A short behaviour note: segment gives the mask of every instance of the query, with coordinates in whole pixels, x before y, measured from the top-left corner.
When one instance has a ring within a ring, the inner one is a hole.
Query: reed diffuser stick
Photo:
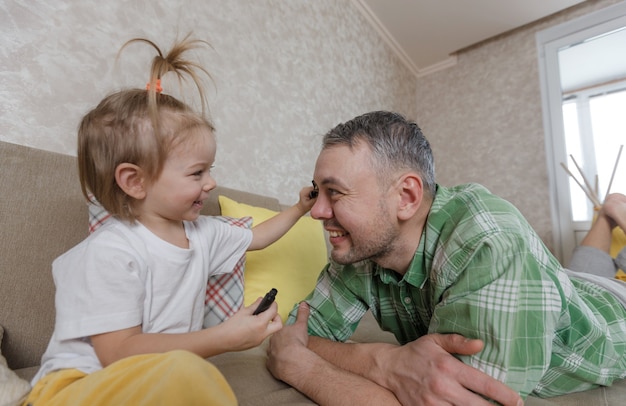
[[[617,168],[618,166],[622,151],[624,145],[620,145],[620,146],[616,160],[612,173],[610,180],[604,200],[606,200],[606,197],[609,195]]]
[[[596,197],[590,193],[584,185],[580,183],[580,182],[567,167],[564,163],[561,163],[561,165],[565,170],[574,180],[580,187],[595,206],[601,206]]]
[[[595,193],[594,194],[594,190],[589,182],[585,176],[581,168],[576,161],[574,157],[570,153],[570,157],[574,163],[584,182],[589,193],[587,193],[587,194],[594,205],[595,206],[599,207],[602,205],[599,199]]]

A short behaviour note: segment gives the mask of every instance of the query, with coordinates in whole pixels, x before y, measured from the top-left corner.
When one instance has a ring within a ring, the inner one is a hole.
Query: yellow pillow
[[[610,249],[610,254],[614,259],[625,246],[626,248],[626,235],[624,231],[619,227],[615,227],[612,232],[612,241]],[[616,278],[621,280],[626,281],[626,272],[619,268],[616,274]]]
[[[244,276],[244,303],[247,307],[258,298],[263,296],[272,288],[276,288],[278,292],[276,298],[279,313],[284,322],[295,304],[302,300],[313,290],[318,276],[327,262],[327,249],[322,226],[320,222],[308,216],[303,216],[286,234],[273,244],[262,250],[252,251],[247,252]],[[237,202],[224,196],[218,196],[222,216],[237,217],[252,216],[254,226],[277,214],[277,212],[265,208],[257,207]]]

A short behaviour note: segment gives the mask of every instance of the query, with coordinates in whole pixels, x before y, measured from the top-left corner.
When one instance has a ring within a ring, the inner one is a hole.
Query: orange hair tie
[[[163,88],[161,86],[161,80],[159,79],[157,79],[155,85],[156,83],[156,87],[155,89],[157,93],[161,93],[163,90]],[[146,90],[150,90],[150,82],[148,82],[146,86]]]

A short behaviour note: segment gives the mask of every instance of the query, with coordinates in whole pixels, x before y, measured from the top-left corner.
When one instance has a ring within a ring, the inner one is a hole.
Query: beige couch
[[[30,379],[36,371],[54,326],[54,287],[50,270],[52,260],[87,236],[87,209],[80,192],[75,161],[73,157],[43,151],[0,141],[0,324],[5,330],[1,345],[1,354],[5,356],[9,367],[20,377]],[[241,405],[261,406],[266,405],[296,405],[313,403],[294,389],[273,378],[265,368],[265,345],[243,352],[222,354],[211,359],[224,374],[233,387]],[[548,400],[529,398],[527,405],[626,405],[626,382],[622,381],[608,389],[604,388]],[[209,204],[204,208],[205,214],[220,215],[217,196],[221,194],[238,201],[279,211],[281,207],[276,199],[219,187],[212,194]],[[394,341],[392,336],[379,330],[370,315],[361,324],[353,337],[355,341]],[[3,390],[0,373],[0,394]]]

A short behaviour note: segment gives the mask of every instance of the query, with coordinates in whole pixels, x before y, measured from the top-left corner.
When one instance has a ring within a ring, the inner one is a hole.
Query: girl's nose
[[[210,175],[202,187],[203,191],[208,192],[215,188],[217,185],[215,179],[211,176]]]

